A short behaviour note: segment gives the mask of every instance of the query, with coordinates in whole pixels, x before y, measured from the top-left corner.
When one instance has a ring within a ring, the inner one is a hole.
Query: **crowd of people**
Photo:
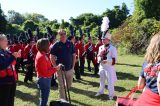
[[[117,79],[115,68],[117,57],[117,52],[116,47],[113,46],[111,42],[112,35],[108,31],[108,26],[103,31],[102,27],[102,34],[98,33],[97,39],[97,43],[95,45],[93,42],[88,29],[87,30],[87,36],[88,40],[86,44],[84,40],[85,36],[80,29],[80,37],[76,36],[72,29],[69,37],[68,38],[65,29],[59,29],[57,34],[59,39],[57,40],[55,36],[50,29],[46,35],[40,38],[38,30],[37,28],[37,35],[33,36],[32,32],[29,28],[26,34],[21,34],[18,38],[14,38],[8,35],[0,34],[0,106],[14,106],[14,99],[16,88],[16,80],[18,80],[18,74],[20,70],[25,71],[25,75],[24,82],[28,84],[28,81],[33,81],[33,74],[35,69],[37,76],[37,84],[40,91],[40,99],[39,106],[46,106],[47,104],[51,86],[58,86],[59,88],[60,99],[64,101],[66,100],[63,77],[62,76],[66,75],[68,90],[71,86],[74,78],[74,73],[77,80],[82,80],[81,76],[85,75],[84,66],[86,59],[88,67],[88,71],[91,72],[91,61],[95,69],[94,70],[94,75],[100,74],[100,88],[95,96],[99,96],[104,93],[105,87],[105,81],[107,80],[108,84],[109,98],[111,101],[115,95],[114,92],[114,85]],[[138,83],[138,89],[144,89],[144,91],[137,102],[135,106],[142,106],[145,102],[145,106],[160,106],[160,73],[159,75],[160,68],[160,34],[157,34],[151,39],[151,43],[148,47],[147,52],[145,56],[145,61]],[[102,21],[107,23],[108,19],[105,17]],[[61,68],[62,66],[66,67],[62,71]],[[56,78],[59,80],[57,85]],[[152,101],[148,101],[149,98]]]

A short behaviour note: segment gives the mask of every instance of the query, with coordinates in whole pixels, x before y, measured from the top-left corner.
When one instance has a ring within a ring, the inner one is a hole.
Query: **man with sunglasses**
[[[57,72],[58,81],[59,83],[60,99],[66,100],[65,92],[64,88],[64,84],[62,79],[63,78],[61,77],[65,75],[61,75],[65,73],[67,82],[68,88],[70,88],[72,84],[73,78],[74,69],[76,60],[76,56],[75,49],[73,43],[67,40],[67,36],[65,30],[61,29],[58,32],[59,37],[59,41],[56,42],[52,47],[50,53],[51,54],[50,57],[51,61],[53,65],[54,66],[58,64],[62,64],[65,66],[65,70],[63,70],[62,74],[61,71]]]

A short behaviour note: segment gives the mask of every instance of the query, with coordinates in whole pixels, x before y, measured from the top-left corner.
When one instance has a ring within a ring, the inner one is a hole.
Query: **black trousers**
[[[26,73],[24,81],[27,82],[28,80],[31,81],[33,80],[33,64],[32,64],[28,66],[26,66]]]
[[[56,78],[56,74],[53,74],[51,82],[51,86],[57,86]]]
[[[21,58],[17,58],[15,68],[18,75],[18,73],[20,68]]]
[[[88,70],[89,71],[91,72],[91,65],[90,67],[91,62],[91,60],[95,68],[94,59],[95,58],[87,58]]]
[[[75,72],[76,79],[80,79],[80,75],[81,77],[80,72],[79,68],[80,70],[79,63],[80,62],[76,61],[75,66],[74,68]]]
[[[84,75],[84,65],[85,61],[84,57],[80,57],[80,71],[81,75]]]
[[[12,83],[14,84],[4,84],[0,85],[0,106],[14,106],[14,99],[16,88],[16,83]]]
[[[96,63],[95,66],[95,70],[94,74],[97,75],[99,71],[99,63]]]

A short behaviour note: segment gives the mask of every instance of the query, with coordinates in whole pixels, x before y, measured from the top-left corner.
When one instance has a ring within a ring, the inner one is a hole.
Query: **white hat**
[[[102,40],[107,39],[111,40],[111,36],[113,36],[111,34],[107,32],[108,33],[103,33],[101,40],[102,38]]]

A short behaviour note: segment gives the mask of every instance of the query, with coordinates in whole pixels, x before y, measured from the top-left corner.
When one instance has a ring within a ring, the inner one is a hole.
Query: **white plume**
[[[108,30],[109,26],[109,22],[110,22],[108,17],[103,17],[101,28],[102,33],[103,32]]]

